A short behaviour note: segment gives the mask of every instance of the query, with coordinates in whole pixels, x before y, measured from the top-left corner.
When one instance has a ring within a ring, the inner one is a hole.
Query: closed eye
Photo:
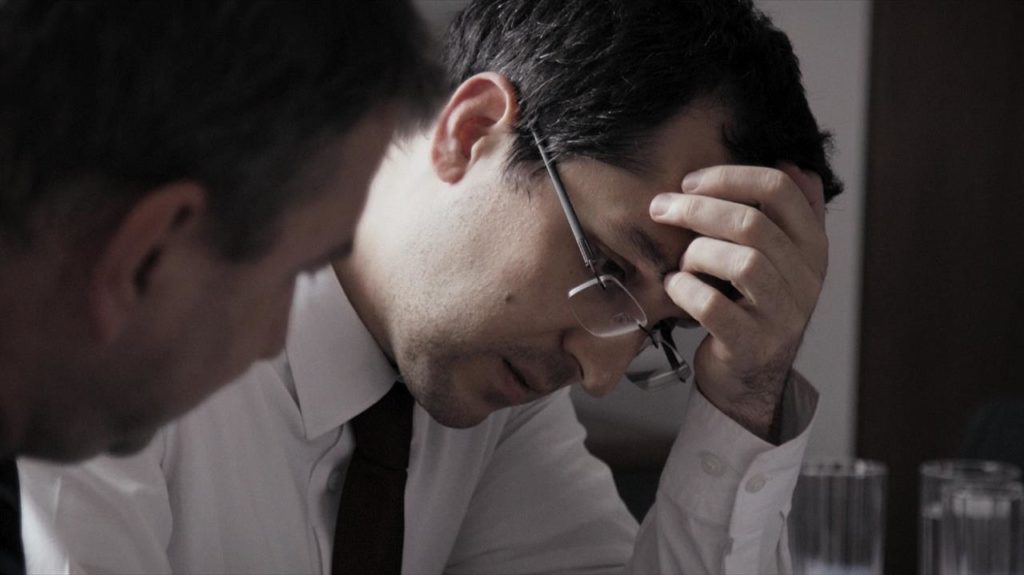
[[[598,273],[601,275],[609,275],[617,279],[624,284],[628,283],[631,278],[635,275],[636,269],[632,266],[615,257],[607,255],[609,254],[602,246],[598,246],[595,250],[595,255],[597,259]]]
[[[624,269],[612,259],[603,256],[599,256],[598,265],[598,271],[600,275],[609,275],[614,277],[624,283],[626,282],[626,273]]]

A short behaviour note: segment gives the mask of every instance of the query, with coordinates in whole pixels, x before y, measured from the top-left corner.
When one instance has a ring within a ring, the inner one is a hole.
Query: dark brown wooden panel
[[[857,455],[886,461],[891,470],[887,573],[915,573],[916,565],[917,466],[925,459],[958,455],[968,417],[983,403],[1001,397],[1024,396],[1024,2],[1013,0],[991,1],[878,0],[874,3],[861,345],[857,431]]]

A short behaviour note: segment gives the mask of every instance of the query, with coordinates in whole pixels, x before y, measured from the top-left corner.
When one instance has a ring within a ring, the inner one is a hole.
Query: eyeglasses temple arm
[[[546,169],[552,181],[555,190],[573,233],[577,245],[588,269],[597,275],[596,264],[596,259],[582,230],[578,218],[561,181],[560,177],[537,132],[531,128],[531,132]]]
[[[651,340],[655,347],[661,348],[664,353],[671,368],[675,371],[679,372],[680,368],[685,366],[685,370],[689,373],[690,369],[689,365],[679,354],[674,342],[672,326],[655,327],[655,329],[649,329],[638,323],[638,326]]]
[[[682,364],[677,353],[671,327],[670,327],[660,329],[661,338],[666,345],[664,349],[664,352],[669,363],[673,370],[678,370]]]

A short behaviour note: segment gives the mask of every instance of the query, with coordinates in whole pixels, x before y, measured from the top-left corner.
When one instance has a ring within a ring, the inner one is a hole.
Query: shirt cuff
[[[659,496],[671,499],[685,512],[701,519],[727,528],[733,543],[759,536],[769,522],[787,513],[816,411],[818,392],[801,376],[793,370],[782,398],[781,444],[776,446],[761,439],[741,426],[711,404],[695,386],[691,392],[684,423],[674,444],[661,479]]]

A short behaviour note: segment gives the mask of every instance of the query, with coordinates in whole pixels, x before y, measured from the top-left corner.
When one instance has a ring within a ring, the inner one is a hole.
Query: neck
[[[355,248],[349,257],[332,262],[333,269],[350,303],[385,355],[394,363],[394,353],[390,337],[389,302],[401,295],[394,292],[394,266],[399,265],[411,246],[407,240],[416,223],[417,211],[414,194],[429,194],[431,185],[435,180],[429,161],[429,140],[422,136],[413,136],[390,147],[371,185],[366,204],[356,232]]]
[[[375,301],[373,295],[375,291],[366,281],[366,275],[360,272],[362,266],[353,263],[357,258],[355,254],[343,260],[335,261],[332,266],[346,296],[362,322],[390,362],[394,364],[394,356],[384,319],[379,305],[380,301]]]

